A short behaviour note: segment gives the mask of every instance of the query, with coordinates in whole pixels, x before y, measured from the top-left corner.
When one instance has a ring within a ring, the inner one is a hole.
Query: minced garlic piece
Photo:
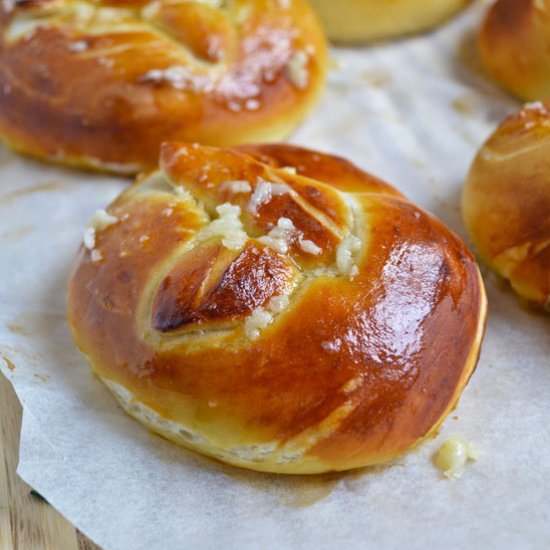
[[[90,227],[88,227],[85,231],[83,239],[85,248],[92,250],[94,249],[96,240],[96,232],[94,228]]]
[[[273,313],[280,313],[289,306],[289,298],[285,295],[278,296],[272,297],[268,304],[268,310]]]
[[[289,243],[292,236],[296,229],[293,223],[289,218],[280,217],[277,224],[266,236],[257,239],[262,243],[282,254],[286,254],[289,249]]]
[[[260,330],[265,328],[272,323],[274,315],[282,312],[289,306],[289,299],[287,295],[273,296],[264,309],[260,307],[255,309],[245,322],[245,333],[247,337],[253,340],[258,338],[260,334]]]
[[[297,88],[302,89],[307,87],[309,80],[308,64],[309,56],[305,51],[299,50],[294,53],[288,61],[286,66],[290,80]]]
[[[295,167],[291,166],[286,166],[279,169],[289,174],[295,175],[297,174],[297,170]]]
[[[253,339],[257,339],[260,334],[260,329],[266,328],[272,321],[273,317],[270,312],[262,308],[256,308],[249,317],[245,320],[245,332],[248,338]]]
[[[84,234],[84,244],[87,249],[91,250],[95,247],[96,239],[96,233],[105,229],[110,226],[115,224],[119,221],[116,217],[109,214],[103,209],[98,209],[89,221],[88,226]]]
[[[222,237],[222,244],[227,248],[231,250],[238,250],[242,248],[249,237],[244,230],[240,219],[241,211],[240,206],[229,203],[225,203],[215,208],[220,217],[211,222],[201,233],[201,237],[204,239],[217,236]]]
[[[300,239],[299,242],[300,248],[305,252],[313,255],[317,255],[321,254],[322,250],[319,246],[316,245],[313,241],[306,239]]]
[[[192,195],[187,189],[182,186],[174,186],[174,191],[179,200],[193,200],[193,196]]]
[[[76,41],[69,44],[68,49],[72,52],[82,52],[87,50],[88,49],[88,45],[86,41]]]
[[[95,249],[91,251],[90,259],[91,258],[92,263],[98,263],[102,261],[103,259],[103,255],[101,251],[97,249]]]
[[[251,186],[249,182],[245,180],[228,180],[230,181],[223,182],[220,187],[221,190],[228,190],[233,193],[247,193],[251,191]]]
[[[523,107],[524,110],[531,110],[544,112],[545,111],[545,107],[541,100],[537,100],[539,101],[529,102],[524,104]]]
[[[436,466],[443,471],[444,475],[451,479],[457,479],[461,477],[468,460],[478,460],[483,455],[483,451],[479,445],[468,441],[463,436],[458,435],[447,438],[436,454],[434,460]]]
[[[361,247],[361,240],[357,237],[353,235],[348,235],[340,244],[337,249],[336,262],[338,270],[342,276],[354,276],[358,274],[358,269],[354,261],[354,254],[359,251]]]

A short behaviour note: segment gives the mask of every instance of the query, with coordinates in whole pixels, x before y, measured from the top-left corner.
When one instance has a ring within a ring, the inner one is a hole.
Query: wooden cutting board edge
[[[22,414],[22,408],[9,381],[0,372],[0,550],[101,550],[97,546],[84,536],[59,513],[38,495],[31,493],[32,488],[17,476],[16,472],[19,456],[19,444]]]

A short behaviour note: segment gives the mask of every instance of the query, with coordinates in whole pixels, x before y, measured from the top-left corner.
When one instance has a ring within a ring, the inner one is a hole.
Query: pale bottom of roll
[[[111,380],[101,378],[106,385],[126,412],[152,431],[182,446],[200,453],[233,465],[259,471],[290,474],[314,474],[334,470],[315,457],[308,457],[304,456],[308,449],[304,448],[297,450],[288,448],[292,442],[282,445],[276,441],[268,443],[241,445],[236,447],[220,448],[201,434],[178,422],[165,418],[152,409],[141,402],[129,391],[123,386]]]

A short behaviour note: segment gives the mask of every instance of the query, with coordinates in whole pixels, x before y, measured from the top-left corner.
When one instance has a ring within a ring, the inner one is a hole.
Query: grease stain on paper
[[[16,368],[16,367],[8,358],[3,355],[0,355],[0,357],[6,364],[9,371],[14,372]]]
[[[452,108],[458,113],[466,117],[470,118],[475,117],[476,113],[475,103],[476,99],[474,95],[468,94],[463,94],[455,98],[452,102]]]
[[[334,472],[322,474],[306,475],[296,475],[274,474],[256,472],[221,464],[223,473],[228,476],[260,492],[273,495],[280,505],[296,509],[309,508],[330,497],[339,486],[343,485],[345,490],[357,490],[365,482],[368,477],[401,465],[394,461],[383,464],[351,470],[344,472]]]
[[[16,322],[9,322],[5,325],[9,331],[13,333],[18,334],[25,336],[29,336],[30,334],[28,330],[23,326],[19,324]]]
[[[54,192],[58,192],[64,190],[71,189],[71,186],[55,182],[44,182],[36,184],[20,189],[10,191],[0,196],[0,206],[7,206],[20,199],[37,193]]]
[[[24,226],[17,227],[13,229],[0,233],[0,240],[7,241],[16,241],[23,238],[28,235],[32,233],[34,229],[34,227],[30,225],[22,225]]]
[[[377,88],[381,88],[389,85],[393,82],[393,78],[390,72],[383,68],[376,68],[363,71],[360,76],[362,81],[369,86]]]
[[[209,469],[257,492],[262,493],[275,499],[279,505],[295,509],[309,508],[329,498],[339,486],[343,485],[345,490],[352,491],[358,490],[370,475],[376,475],[395,467],[404,467],[403,463],[395,459],[386,463],[342,472],[332,472],[323,474],[301,475],[278,474],[254,471],[241,468],[224,463],[215,458],[204,455],[177,445],[166,439],[162,436],[148,430],[148,433],[156,446],[156,456],[165,463],[178,464],[181,460],[181,452],[197,460],[198,467],[202,469]],[[159,444],[158,438],[162,440],[165,444]]]

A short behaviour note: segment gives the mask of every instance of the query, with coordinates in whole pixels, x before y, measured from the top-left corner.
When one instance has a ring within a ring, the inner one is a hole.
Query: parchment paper
[[[239,471],[186,451],[146,431],[142,426],[125,416],[73,346],[65,321],[65,288],[71,264],[89,216],[114,198],[128,184],[124,180],[62,169],[27,160],[0,148],[0,347],[2,372],[11,380],[24,408],[19,474],[87,535],[107,550],[201,549],[342,548],[550,548],[550,319],[528,312],[501,282],[485,273],[491,310],[480,364],[456,411],[445,422],[438,437],[388,466],[347,474],[294,478]],[[380,47],[333,51],[335,64],[324,101],[296,135],[294,142],[344,155],[387,180],[466,237],[458,209],[461,186],[475,150],[504,116],[519,107],[480,73],[473,52],[473,35],[484,7],[477,5],[435,34]],[[460,482],[447,481],[430,460],[447,435],[459,433],[484,446],[485,458],[469,466]]]

